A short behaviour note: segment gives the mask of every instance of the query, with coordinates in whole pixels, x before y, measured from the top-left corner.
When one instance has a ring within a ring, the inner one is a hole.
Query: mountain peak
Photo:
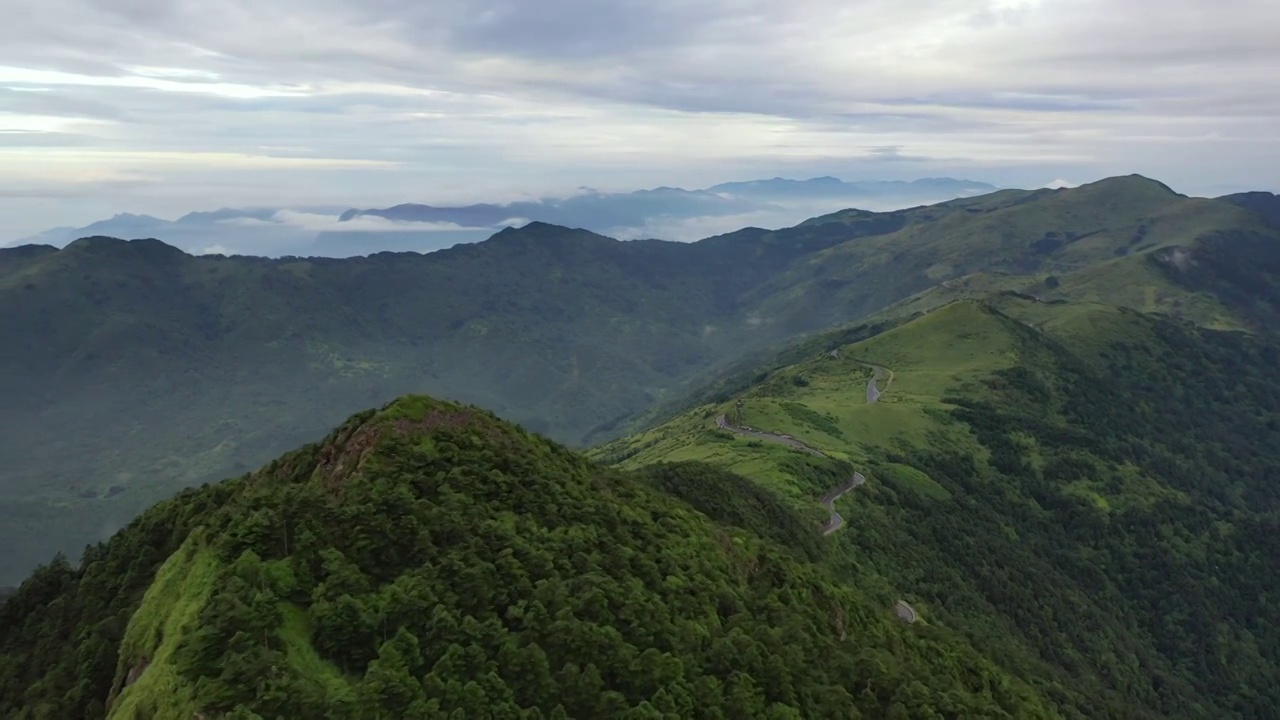
[[[45,244],[28,243],[28,244],[17,245],[8,247],[0,247],[0,253],[14,259],[23,260],[58,253],[58,248],[54,246]]]
[[[161,219],[145,214],[137,214],[125,212],[117,213],[111,218],[114,220],[141,220],[165,222]]]
[[[466,445],[494,443],[506,453],[518,446],[520,430],[482,409],[424,395],[406,395],[389,402],[377,411],[361,413],[351,418],[322,444],[311,479],[330,484],[339,483],[356,477],[369,461],[387,442],[406,442],[412,445],[442,441]]]
[[[150,259],[172,259],[187,256],[182,250],[154,238],[145,238],[128,240],[107,236],[86,236],[72,241],[63,248],[63,252],[78,253],[113,254],[119,252],[126,252],[135,257]]]
[[[105,236],[86,236],[74,240],[65,246],[64,251],[81,251],[88,250],[95,251],[125,246],[127,241],[120,238]]]
[[[535,220],[521,226],[507,226],[493,235],[490,239],[559,239],[570,236],[588,235],[595,236],[597,234],[578,228],[571,228],[564,226]]]
[[[1218,199],[1239,198],[1245,199],[1270,201],[1271,200],[1280,199],[1280,195],[1267,191],[1246,191],[1218,197]]]
[[[402,436],[411,438],[424,436],[439,430],[463,430],[472,431],[491,436],[493,430],[512,428],[488,411],[477,407],[420,394],[410,394],[398,398],[384,405],[369,421],[375,426],[392,428]]]
[[[1129,174],[1127,175],[1110,177],[1091,183],[1082,185],[1077,189],[1086,189],[1105,190],[1109,192],[1140,192],[1161,194],[1171,196],[1181,195],[1163,183],[1139,174]]]

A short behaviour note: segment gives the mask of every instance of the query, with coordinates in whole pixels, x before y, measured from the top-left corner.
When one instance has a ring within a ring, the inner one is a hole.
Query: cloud
[[[689,186],[778,174],[900,178],[961,173],[1003,185],[1038,185],[1046,178],[1144,172],[1184,189],[1223,184],[1274,185],[1280,98],[1274,91],[1280,5],[1271,0],[917,0],[908,4],[889,0],[544,0],[218,0],[43,0],[0,25],[0,128],[21,131],[0,138],[0,171],[30,187],[76,185],[85,174],[129,176],[144,181],[102,197],[122,209],[171,215],[206,205],[334,203],[352,206],[506,199],[567,192],[584,184],[610,189],[667,184]],[[82,218],[40,217],[43,224],[72,224]],[[57,214],[86,213],[88,206],[72,204]]]
[[[71,147],[90,146],[96,144],[97,139],[89,135],[76,133],[37,131],[6,130],[0,129],[0,147]]]
[[[651,219],[639,227],[622,227],[607,229],[602,234],[624,240],[646,239],[654,238],[684,242],[690,242],[735,231],[747,227],[774,229],[794,226],[807,219],[854,206],[860,209],[881,212],[953,199],[948,197],[924,198],[917,196],[830,199],[810,201],[789,200],[772,203],[770,207],[745,213],[679,218],[660,217]]]
[[[446,232],[474,230],[456,224],[444,222],[400,222],[376,216],[360,216],[345,222],[338,222],[337,216],[301,212],[290,210],[281,210],[272,215],[272,222],[315,231],[370,232]]]

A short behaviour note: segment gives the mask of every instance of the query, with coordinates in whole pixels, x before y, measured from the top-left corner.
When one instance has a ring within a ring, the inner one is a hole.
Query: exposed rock
[[[136,663],[128,672],[124,684],[125,689],[137,681],[149,666],[150,662],[149,658],[143,658]]]

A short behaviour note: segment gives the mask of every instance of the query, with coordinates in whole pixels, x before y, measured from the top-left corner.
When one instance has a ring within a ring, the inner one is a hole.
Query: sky
[[[1280,3],[1275,0],[524,0],[41,0],[16,4],[0,26],[0,239],[134,211],[166,217],[226,206],[387,206],[402,202],[454,203],[525,198],[571,191],[579,185],[614,191],[661,185],[696,187],[757,177],[834,175],[846,179],[907,179],[945,175],[1018,188],[1139,172],[1191,194],[1218,194],[1243,189],[1280,189],[1280,60]]]

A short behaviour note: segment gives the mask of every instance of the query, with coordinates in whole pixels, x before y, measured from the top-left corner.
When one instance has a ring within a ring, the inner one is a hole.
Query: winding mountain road
[[[873,376],[869,379],[866,390],[867,403],[873,403],[877,401],[883,392],[887,392],[892,383],[893,377],[893,372],[887,368],[880,366],[867,363],[862,364],[873,369]],[[887,374],[888,378],[883,391],[877,388],[877,381]]]
[[[785,445],[821,457],[829,457],[823,453],[808,446],[791,436],[766,432],[746,426],[738,426],[729,422],[725,413],[716,417],[716,423],[718,427],[742,436]],[[822,530],[823,535],[829,535],[844,526],[844,518],[834,509],[834,502],[842,496],[865,483],[867,479],[859,472],[855,472],[845,483],[829,491],[819,501],[829,511],[830,515]],[[892,371],[885,367],[868,363],[859,363],[874,370],[873,375],[867,383],[866,392],[867,403],[875,403],[883,393],[887,392],[892,383],[894,375]],[[877,388],[877,381],[887,376],[887,380],[883,391]]]
[[[832,534],[846,525],[844,519],[833,505],[837,499],[866,483],[866,477],[856,470],[846,482],[827,492],[820,500],[820,504],[828,510],[829,518],[822,526],[823,537]],[[823,453],[808,446],[791,436],[766,432],[745,426],[737,426],[730,423],[724,413],[716,417],[717,427],[747,437],[782,444],[821,457],[828,457]],[[874,370],[866,386],[866,400],[868,404],[877,402],[881,395],[889,390],[894,378],[894,372],[885,367],[868,363],[859,363]],[[917,612],[905,601],[900,600],[891,609],[898,620],[909,624],[917,622],[920,618]],[[883,391],[877,387],[877,382],[887,376]],[[831,351],[831,357],[838,358],[838,351]]]
[[[919,615],[907,602],[899,600],[894,606],[893,611],[896,617],[902,621],[908,623],[913,623],[919,620]]]
[[[783,444],[820,457],[828,457],[823,453],[810,447],[790,436],[765,432],[746,427],[736,426],[728,422],[726,415],[722,414],[716,418],[717,426],[743,436]],[[819,502],[828,509],[830,516],[822,531],[824,535],[831,534],[844,525],[843,517],[834,509],[834,501],[846,493],[865,483],[866,477],[856,471],[847,482],[828,492]]]
[[[744,436],[789,446],[820,457],[828,457],[823,453],[810,447],[790,436],[765,432],[742,426],[736,426],[728,422],[726,415],[721,414],[716,419],[717,426],[735,433]]]
[[[856,471],[851,478],[844,484],[828,492],[820,501],[823,506],[827,508],[830,514],[830,518],[824,526],[822,532],[824,536],[832,533],[844,526],[844,518],[834,509],[834,502],[840,497],[866,482],[866,477]]]

